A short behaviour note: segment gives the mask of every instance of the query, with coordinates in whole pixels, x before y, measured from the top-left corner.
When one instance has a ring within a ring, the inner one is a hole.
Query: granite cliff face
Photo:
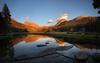
[[[48,26],[44,26],[36,23],[35,22],[27,21],[23,23],[20,23],[13,19],[10,21],[10,25],[13,27],[21,29],[26,29],[28,33],[29,32],[44,32],[49,30]]]
[[[22,23],[25,25],[25,29],[26,27],[28,31],[31,32],[43,32],[48,31],[49,27],[48,29],[48,26],[44,26],[36,23],[34,22],[27,21],[27,22]]]
[[[79,31],[92,32],[100,32],[99,28],[97,27],[100,27],[100,16],[80,16],[76,18],[68,21],[64,21],[59,24],[57,24],[51,28],[54,30],[57,31]]]

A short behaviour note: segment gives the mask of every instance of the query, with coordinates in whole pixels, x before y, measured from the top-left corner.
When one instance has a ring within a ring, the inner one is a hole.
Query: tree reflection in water
[[[13,63],[15,57],[20,58],[18,59],[23,58],[34,57],[36,59],[35,57],[37,57],[37,62],[38,60],[38,59],[37,55],[41,57],[42,56],[41,60],[45,61],[44,60],[44,56],[48,55],[50,52],[50,55],[46,57],[49,59],[45,60],[46,61],[54,61],[50,58],[52,55],[53,53],[55,57],[55,54],[59,56],[60,60],[55,60],[57,61],[64,60],[66,62],[71,63],[67,61],[69,60],[70,61],[68,58],[69,58],[73,59],[76,54],[78,54],[77,57],[79,54],[77,53],[82,52],[86,52],[90,54],[89,55],[92,57],[90,58],[89,56],[89,60],[90,62],[94,60],[94,58],[97,58],[95,54],[96,53],[100,53],[100,51],[99,46],[95,45],[83,44],[74,44],[74,47],[73,47],[68,50],[66,49],[69,49],[65,47],[68,46],[73,45],[66,42],[61,39],[53,38],[48,36],[42,35],[28,35],[28,36],[13,38],[12,39],[0,40],[1,44],[0,42],[0,62],[7,63]],[[37,45],[47,45],[45,46],[37,47]],[[61,60],[60,56],[64,56],[66,59],[66,61],[63,57]],[[30,63],[30,61],[26,62],[29,63]],[[95,57],[93,56],[94,54],[95,56]],[[15,56],[18,55],[20,56]],[[56,50],[56,54],[55,52]],[[83,53],[79,53],[81,54]],[[64,63],[63,61],[62,63]]]
[[[8,39],[3,39],[5,40],[0,40],[0,63],[13,63],[13,54],[14,56],[13,49],[13,45],[12,45],[10,40]]]

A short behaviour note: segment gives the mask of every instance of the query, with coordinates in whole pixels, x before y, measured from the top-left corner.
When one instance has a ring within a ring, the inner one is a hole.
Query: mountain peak
[[[79,16],[76,18],[84,18],[93,17],[97,17],[95,16]]]
[[[42,25],[39,24],[34,22],[26,21],[23,23],[30,26],[37,26],[41,27]]]
[[[73,19],[76,20],[83,19],[86,18],[95,18],[97,16],[79,16]]]

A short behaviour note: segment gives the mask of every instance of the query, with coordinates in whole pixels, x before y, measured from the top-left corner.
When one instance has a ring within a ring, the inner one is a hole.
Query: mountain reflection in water
[[[13,40],[10,40],[13,42],[14,52],[14,58],[16,58],[16,59],[15,63],[24,63],[21,61],[26,61],[26,63],[30,63],[32,62],[39,63],[43,62],[41,63],[50,63],[50,61],[53,63],[57,62],[57,63],[61,62],[64,63],[68,62],[66,63],[72,63],[74,59],[74,56],[79,52],[86,52],[90,55],[92,56],[92,55],[96,53],[100,53],[100,50],[98,46],[86,44],[87,45],[81,44],[75,44],[73,45],[67,42],[64,42],[63,40],[47,36],[43,35],[28,35],[28,36],[20,38],[17,38]],[[55,59],[52,58],[55,57]]]
[[[65,43],[64,42],[57,39],[52,38],[47,36],[37,35],[31,35],[26,37],[22,40],[22,41],[15,44],[14,47],[15,53],[15,57],[21,57],[25,56],[23,57],[27,56],[31,57],[32,55],[32,57],[39,54],[41,52],[49,48],[53,48],[61,46],[66,46],[64,45],[68,46],[71,44]],[[43,45],[47,45],[45,47],[36,47],[40,45],[43,46]],[[48,43],[49,44],[47,44],[47,43]]]

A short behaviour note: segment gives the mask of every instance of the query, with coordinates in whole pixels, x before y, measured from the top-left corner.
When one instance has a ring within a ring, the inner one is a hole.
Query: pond
[[[70,44],[66,42],[66,43],[61,40],[56,39],[51,37],[40,35],[30,35],[21,39],[24,39],[16,43],[13,43],[14,47],[13,45],[14,49],[14,57],[16,58],[17,62],[23,60],[28,60],[28,62],[31,58],[32,60],[38,58],[36,59],[41,58],[48,56],[49,54],[49,56],[52,55],[50,56],[54,55],[59,51],[60,54],[60,51],[64,51],[69,49],[72,48],[72,44]],[[17,39],[18,40],[21,38]]]
[[[21,37],[17,38],[19,37],[10,40],[8,41],[12,42],[13,48],[13,54],[12,54],[14,59],[13,63],[73,63],[77,62],[76,63],[82,60],[83,61],[84,59],[84,63],[88,61],[88,62],[93,63],[95,63],[94,57],[95,59],[96,54],[98,54],[97,57],[98,55],[100,59],[100,51],[99,47],[95,45],[85,44],[70,44],[70,42],[65,41],[61,39],[56,38],[43,35],[29,35],[27,36]]]

